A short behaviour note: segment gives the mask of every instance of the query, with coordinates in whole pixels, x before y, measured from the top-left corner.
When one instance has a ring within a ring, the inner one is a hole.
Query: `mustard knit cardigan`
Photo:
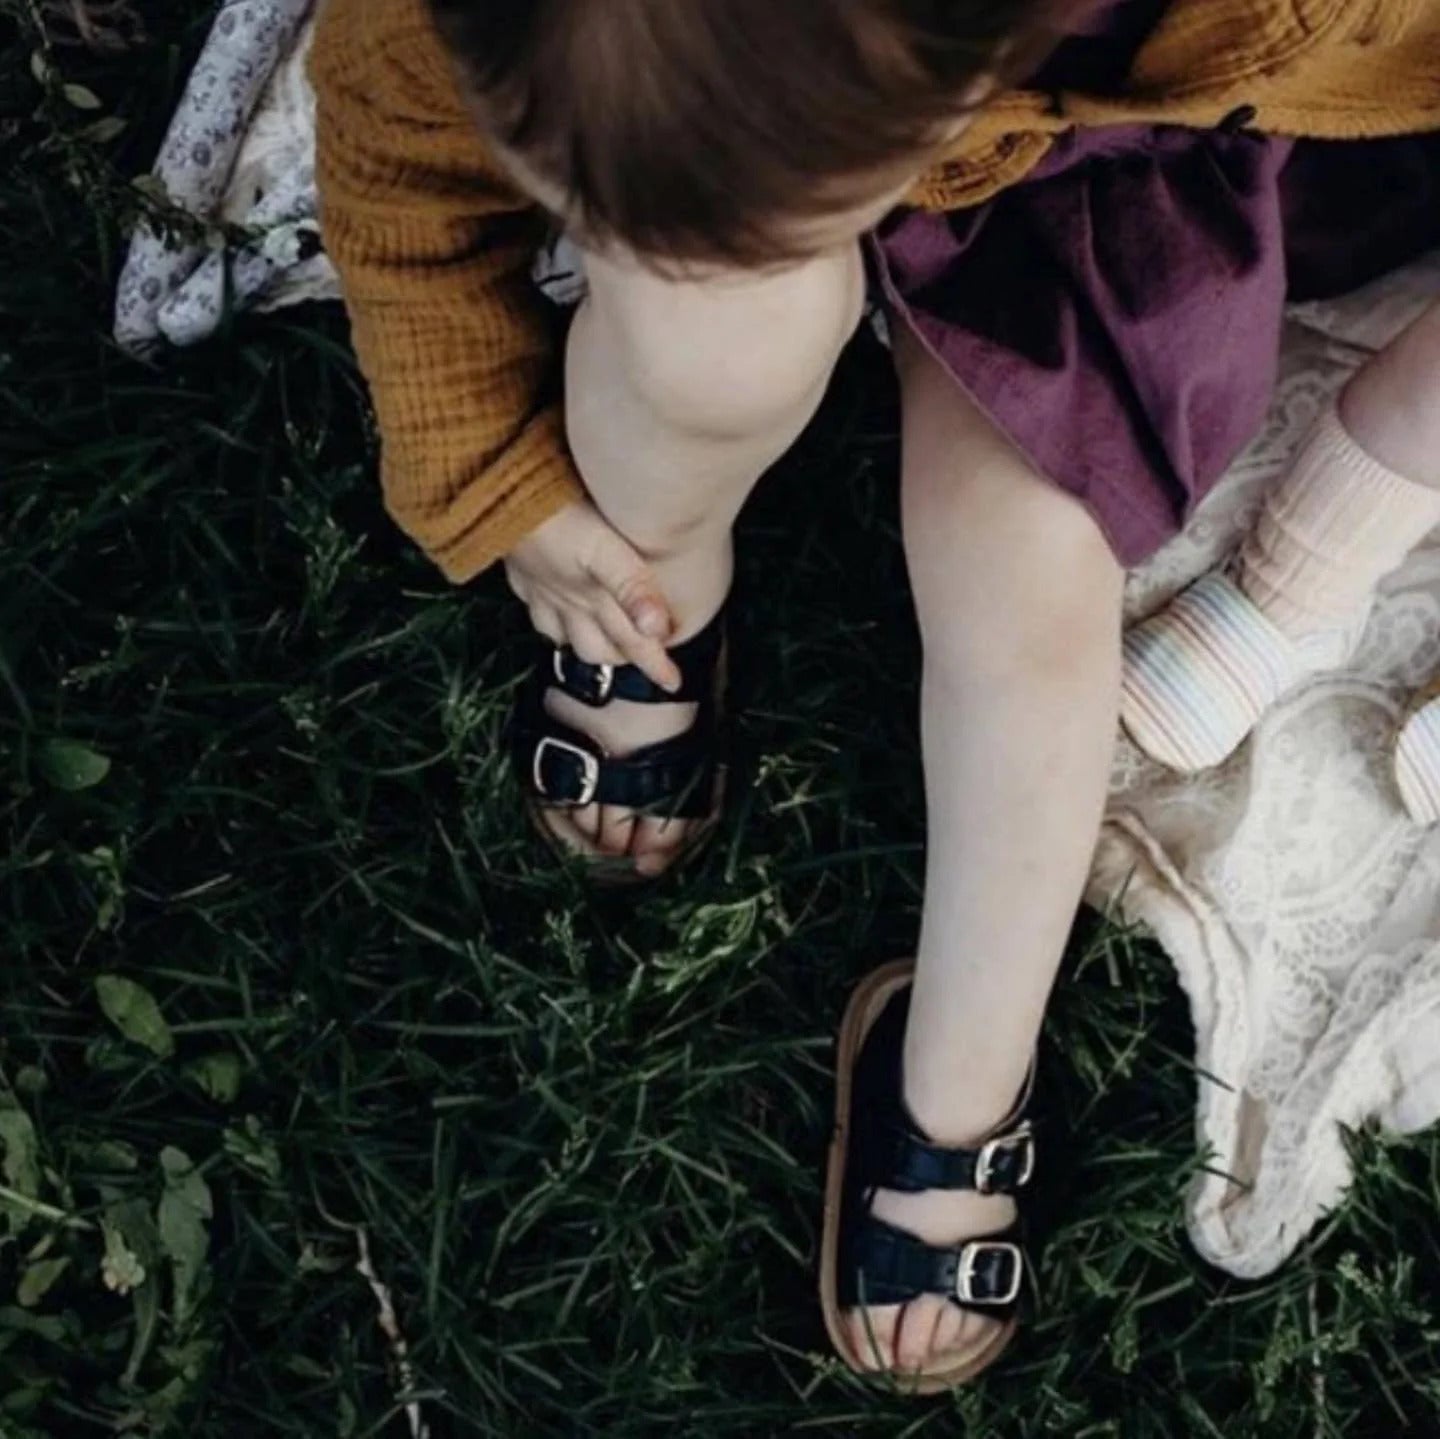
[[[422,0],[324,0],[310,64],[318,99],[318,170],[324,239],[341,275],[358,358],[373,395],[381,436],[383,483],[388,511],[454,582],[471,579],[582,490],[567,451],[555,379],[553,318],[528,277],[546,223],[491,159]],[[980,203],[1027,175],[1061,132],[1075,126],[1157,123],[1209,127],[1235,115],[1264,133],[1329,138],[1373,137],[1440,129],[1440,0],[1173,0],[1118,94],[1008,92],[976,116],[951,156],[920,179],[910,202],[937,211]]]

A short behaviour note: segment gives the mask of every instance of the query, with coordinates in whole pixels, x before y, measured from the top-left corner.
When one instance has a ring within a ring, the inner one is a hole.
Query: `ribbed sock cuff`
[[[1242,546],[1236,571],[1237,583],[1271,621],[1293,638],[1340,624],[1368,604],[1376,584],[1393,570],[1440,520],[1440,491],[1400,476],[1367,454],[1346,431],[1334,402],[1320,416],[1281,483],[1267,496],[1255,525]]]

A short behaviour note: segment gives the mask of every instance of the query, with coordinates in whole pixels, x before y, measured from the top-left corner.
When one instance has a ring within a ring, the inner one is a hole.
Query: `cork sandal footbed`
[[[866,1036],[895,993],[913,980],[914,961],[901,959],[879,968],[862,981],[850,999],[839,1032],[836,1065],[835,1123],[828,1157],[819,1276],[819,1299],[827,1331],[837,1354],[855,1372],[872,1378],[887,1375],[904,1391],[923,1396],[944,1393],[974,1380],[1000,1358],[1018,1331],[1018,1318],[1007,1319],[989,1343],[958,1365],[935,1371],[876,1370],[865,1365],[852,1349],[848,1326],[837,1297],[839,1239],[843,1186],[850,1131],[851,1078]]]

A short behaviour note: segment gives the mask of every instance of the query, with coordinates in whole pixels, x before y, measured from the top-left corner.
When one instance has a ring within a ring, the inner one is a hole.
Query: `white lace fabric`
[[[1314,677],[1277,705],[1229,762],[1200,777],[1176,777],[1151,763],[1123,736],[1117,749],[1109,807],[1090,887],[1091,900],[1151,929],[1172,958],[1190,1003],[1196,1034],[1197,1134],[1212,1160],[1187,1197],[1188,1232],[1202,1256],[1239,1277],[1257,1277],[1275,1269],[1347,1189],[1351,1176],[1340,1128],[1372,1122],[1394,1132],[1414,1132],[1440,1119],[1440,830],[1419,829],[1403,813],[1393,780],[1392,739],[1415,693],[1440,671],[1440,546],[1433,535],[1383,587],[1367,624],[1342,668]],[[1265,430],[1234,466],[1183,534],[1129,581],[1127,617],[1140,618],[1229,554],[1249,526],[1266,485],[1277,480],[1314,418],[1355,368],[1440,294],[1440,257],[1433,257],[1336,302],[1293,307],[1285,336],[1281,377]]]
[[[1189,1233],[1204,1258],[1238,1276],[1260,1276],[1280,1265],[1351,1180],[1339,1126],[1373,1122],[1395,1132],[1413,1132],[1440,1119],[1440,835],[1407,822],[1391,781],[1391,739],[1412,695],[1440,671],[1440,546],[1431,543],[1387,582],[1358,644],[1347,633],[1333,649],[1350,655],[1341,669],[1314,678],[1276,707],[1226,765],[1186,779],[1159,770],[1122,737],[1088,897],[1151,929],[1172,958],[1195,1019],[1198,1141],[1213,1159],[1186,1199]],[[312,0],[227,0],[189,83],[155,168],[173,197],[205,219],[248,224],[258,236],[250,245],[168,248],[144,231],[136,236],[117,297],[116,335],[131,348],[201,339],[220,323],[224,303],[259,308],[339,295],[334,269],[300,240],[315,228],[314,99],[303,71]],[[1145,615],[1232,550],[1316,414],[1354,368],[1440,293],[1439,257],[1334,303],[1294,308],[1285,336],[1282,375],[1265,429],[1178,538],[1129,582],[1130,617]],[[556,301],[574,301],[584,283],[571,253],[541,256],[536,279]]]

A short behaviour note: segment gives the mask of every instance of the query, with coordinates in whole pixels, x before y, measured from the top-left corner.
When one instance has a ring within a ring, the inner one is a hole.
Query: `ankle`
[[[1029,1073],[1029,1055],[1019,1067],[1010,1062],[979,1065],[944,1060],[939,1063],[911,1055],[912,1047],[907,1039],[903,1067],[903,1091],[909,1116],[927,1137],[940,1144],[972,1148],[994,1135],[1016,1111]]]

